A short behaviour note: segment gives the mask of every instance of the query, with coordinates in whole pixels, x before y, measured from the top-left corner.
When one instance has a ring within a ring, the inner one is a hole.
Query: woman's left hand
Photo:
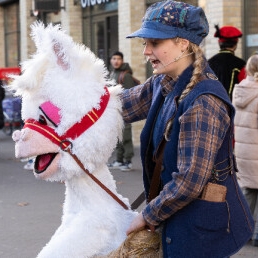
[[[127,236],[128,235],[133,232],[136,231],[138,231],[143,228],[147,225],[151,230],[151,231],[155,231],[155,227],[151,225],[148,225],[144,219],[142,213],[139,213],[134,219],[129,227],[126,232]]]

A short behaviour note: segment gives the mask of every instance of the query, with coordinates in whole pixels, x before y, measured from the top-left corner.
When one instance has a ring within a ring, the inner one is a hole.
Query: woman
[[[247,204],[237,183],[236,176],[236,167],[232,147],[234,109],[226,92],[209,67],[199,45],[208,32],[208,22],[202,9],[185,3],[173,1],[162,1],[154,4],[147,9],[141,28],[127,37],[131,38],[138,37],[143,39],[144,49],[143,53],[152,65],[154,75],[143,84],[124,91],[122,96],[123,106],[123,114],[125,122],[132,122],[147,119],[141,135],[141,154],[143,169],[143,177],[147,200],[147,205],[127,230],[127,234],[146,226],[153,230],[157,227],[162,226],[162,239],[164,257],[186,257],[197,258],[226,257],[236,252],[250,239],[253,229],[253,221]],[[203,195],[204,188],[206,194],[212,192],[211,199]],[[213,182],[207,189],[208,182]]]
[[[236,110],[235,123],[235,153],[239,171],[238,176],[239,182],[248,203],[253,216],[255,216],[255,211],[258,212],[258,172],[257,168],[258,164],[258,159],[257,155],[258,151],[258,124],[257,120],[258,112],[258,55],[256,54],[248,59],[246,67],[247,78],[243,80],[238,84],[235,85],[233,93],[233,104]],[[252,238],[253,240],[253,245],[258,246],[258,217],[256,220],[256,229]]]

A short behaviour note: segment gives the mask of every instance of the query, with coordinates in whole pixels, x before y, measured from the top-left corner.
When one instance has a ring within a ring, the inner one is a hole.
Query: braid
[[[194,53],[194,58],[195,60],[193,64],[194,69],[193,72],[192,77],[186,88],[182,93],[180,97],[179,102],[180,103],[193,88],[199,81],[201,81],[202,76],[202,72],[204,68],[205,61],[202,50],[201,49],[198,45],[191,43],[190,43],[189,47],[189,51]]]
[[[206,63],[203,53],[203,52],[199,46],[190,42],[189,47],[189,53],[193,52],[194,54],[194,61],[193,66],[194,68],[192,76],[189,83],[188,84],[185,89],[182,93],[179,99],[178,103],[180,103],[186,96],[194,87],[197,83],[201,81],[203,73],[204,66]],[[165,130],[164,136],[167,142],[168,141],[171,139],[169,137],[172,125],[172,120],[170,120],[167,124]]]

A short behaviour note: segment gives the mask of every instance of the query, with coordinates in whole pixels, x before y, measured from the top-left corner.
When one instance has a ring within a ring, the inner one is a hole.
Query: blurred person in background
[[[134,150],[132,136],[132,127],[130,123],[125,123],[123,131],[123,136],[122,141],[117,142],[116,153],[116,159],[112,163],[108,164],[108,167],[114,169],[119,169],[122,171],[130,171],[132,168],[132,158],[134,155]],[[110,61],[112,68],[110,75],[110,78],[114,79],[118,83],[120,84],[126,89],[132,88],[134,85],[134,81],[132,75],[132,69],[128,63],[124,62],[124,58],[123,53],[119,51],[115,51],[112,55]]]
[[[238,181],[243,191],[245,197],[256,222],[255,231],[252,238],[253,242],[253,245],[258,246],[258,55],[256,54],[250,57],[247,62],[246,69],[247,77],[238,84],[235,85],[233,93],[233,104],[236,110],[235,123],[235,153],[239,172],[238,173]]]

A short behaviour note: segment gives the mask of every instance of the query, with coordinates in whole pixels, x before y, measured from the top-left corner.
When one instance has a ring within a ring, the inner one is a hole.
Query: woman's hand
[[[155,227],[151,225],[147,224],[147,223],[144,219],[142,213],[139,213],[134,219],[129,227],[126,232],[127,236],[128,235],[133,232],[136,231],[138,231],[143,228],[147,226],[152,230],[150,231],[155,231]]]

